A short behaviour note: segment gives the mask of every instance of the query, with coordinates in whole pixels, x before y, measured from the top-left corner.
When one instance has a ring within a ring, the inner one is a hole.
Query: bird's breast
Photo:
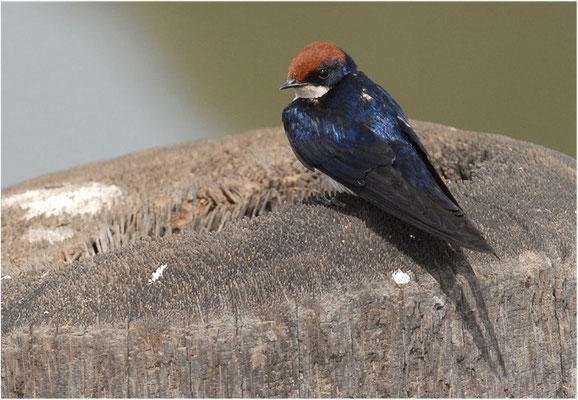
[[[348,188],[336,181],[332,178],[326,175],[330,182],[337,192],[342,192],[346,193],[356,196],[358,195],[356,194]]]

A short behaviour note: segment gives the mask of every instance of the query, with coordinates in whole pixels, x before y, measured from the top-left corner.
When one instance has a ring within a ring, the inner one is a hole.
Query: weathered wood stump
[[[345,208],[325,207],[313,196],[331,188],[322,176],[303,169],[291,153],[281,129],[265,129],[241,135],[156,149],[41,177],[2,191],[2,391],[4,397],[272,397],[322,396],[343,397],[574,397],[576,393],[576,203],[575,160],[553,151],[500,136],[461,131],[433,124],[413,123],[458,201],[494,247],[501,259],[454,247],[401,222],[358,199],[340,194]]]

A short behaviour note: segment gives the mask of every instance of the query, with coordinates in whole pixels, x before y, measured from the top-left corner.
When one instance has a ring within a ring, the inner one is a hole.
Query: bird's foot
[[[326,193],[325,193],[319,197],[319,201],[324,205],[328,207],[334,206],[340,208],[346,208],[346,204],[337,199],[337,196],[331,196]]]

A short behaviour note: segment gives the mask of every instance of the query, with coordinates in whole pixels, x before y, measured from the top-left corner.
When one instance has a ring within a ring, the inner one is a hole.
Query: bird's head
[[[317,98],[322,96],[327,92],[349,73],[355,71],[357,67],[351,57],[333,43],[318,42],[314,42],[303,48],[293,59],[290,64],[287,76],[287,80],[281,87],[281,89],[293,88],[296,94],[296,98]]]

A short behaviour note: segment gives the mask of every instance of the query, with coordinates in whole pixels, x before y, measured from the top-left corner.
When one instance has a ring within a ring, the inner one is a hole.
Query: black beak
[[[297,80],[293,79],[288,79],[280,88],[280,90],[286,89],[288,88],[304,86],[307,84],[305,83],[300,83],[295,81]]]

